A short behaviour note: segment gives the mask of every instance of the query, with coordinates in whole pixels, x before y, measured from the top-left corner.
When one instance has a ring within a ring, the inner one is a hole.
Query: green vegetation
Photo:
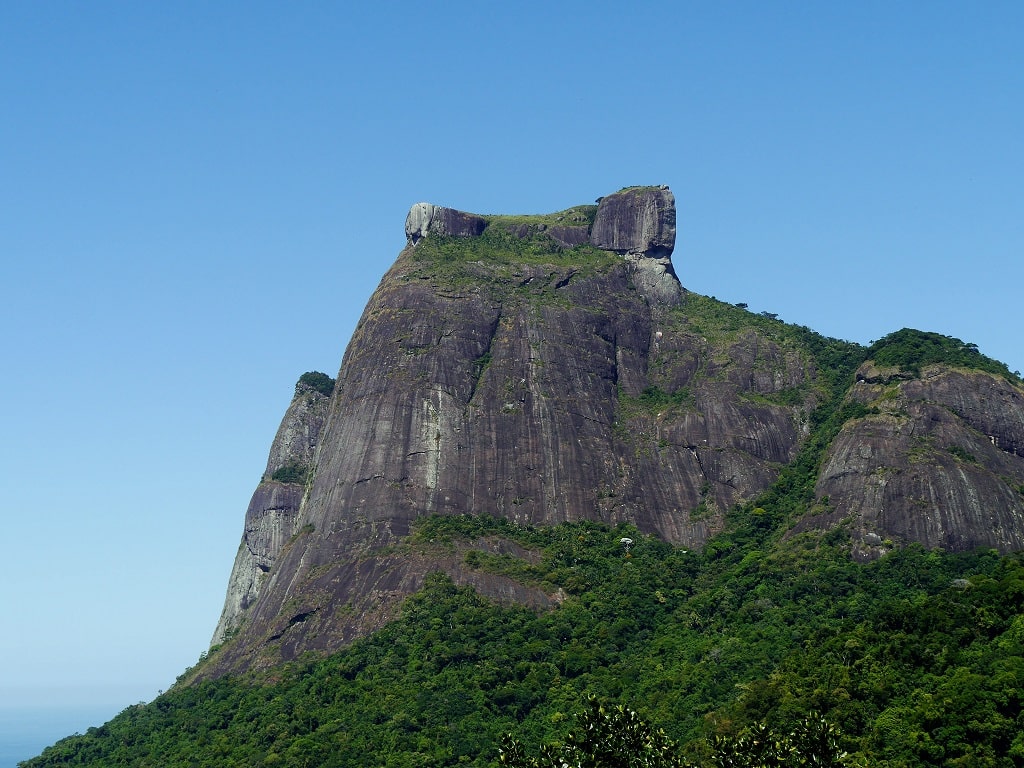
[[[316,371],[310,371],[301,375],[296,386],[296,395],[298,395],[301,387],[307,387],[329,397],[333,392],[335,384],[335,380],[326,374]]]
[[[525,265],[542,266],[569,266],[582,271],[608,267],[621,261],[615,254],[600,250],[587,243],[567,250],[550,237],[544,229],[544,220],[549,217],[493,217],[489,225],[480,236],[469,238],[445,237],[432,234],[420,240],[412,251],[412,263],[419,268],[413,275],[421,277],[426,275],[456,284],[466,281],[480,281],[482,268],[494,277],[509,277],[513,271]]]
[[[296,766],[391,766],[498,765],[502,738],[511,733],[524,755],[540,755],[542,744],[574,745],[572,719],[588,710],[588,696],[627,707],[679,746],[678,755],[697,764],[750,765],[724,762],[723,749],[770,732],[788,751],[803,722],[816,710],[841,731],[837,746],[857,760],[885,766],[970,765],[1021,766],[1024,753],[1024,557],[982,552],[955,556],[908,547],[867,566],[852,562],[839,535],[825,541],[804,536],[770,547],[753,546],[768,539],[757,526],[748,526],[745,543],[733,532],[732,547],[711,546],[705,553],[684,552],[622,525],[613,530],[591,523],[532,529],[489,517],[428,518],[411,538],[420,544],[448,546],[491,538],[510,540],[540,556],[517,567],[567,595],[558,609],[541,613],[493,604],[438,574],[407,601],[397,621],[327,658],[302,660],[268,672],[178,686],[148,705],[130,707],[106,725],[64,740],[25,765]],[[625,535],[635,540],[627,553],[618,541]],[[773,516],[753,508],[750,518]],[[509,574],[508,562],[494,568]]]
[[[546,228],[556,226],[577,226],[588,227],[592,224],[597,212],[598,205],[581,205],[550,214],[514,215],[494,215],[486,217],[488,221],[488,226],[494,226],[506,228],[524,225],[529,227],[540,228]]]
[[[660,729],[656,730],[634,711],[622,705],[607,707],[595,697],[590,697],[587,708],[563,743],[557,742],[543,745],[538,756],[531,756],[521,743],[508,735],[502,742],[500,764],[509,768],[590,768],[608,767],[623,768],[684,768],[693,764],[682,755],[678,746]],[[766,723],[755,724],[736,736],[715,738],[705,761],[718,768],[759,768],[763,766],[832,768],[848,764],[840,747],[838,731],[819,715],[812,714],[802,720],[789,732],[773,732]]]
[[[305,464],[295,461],[291,461],[274,471],[270,477],[274,481],[283,483],[304,484],[308,480],[310,468]]]
[[[530,756],[527,749],[510,735],[503,739],[500,754],[500,764],[509,768],[553,768],[593,766],[621,766],[625,768],[673,768],[684,765],[676,744],[669,739],[662,730],[655,730],[635,712],[623,706],[607,708],[595,697],[590,697],[587,708],[563,743],[544,744],[538,756]]]
[[[654,409],[672,406],[693,406],[693,396],[687,388],[682,388],[670,394],[665,392],[656,386],[650,386],[643,390],[637,401],[645,407]]]
[[[956,338],[936,333],[905,328],[888,335],[873,344],[867,351],[867,358],[873,360],[878,366],[895,367],[919,376],[922,367],[937,363],[989,372],[1014,381],[1018,378],[1011,373],[1006,365],[984,355],[978,351],[977,345],[964,342]]]
[[[619,411],[622,418],[627,420],[640,415],[654,416],[670,409],[691,409],[695,407],[695,400],[692,392],[687,386],[669,394],[657,386],[649,386],[643,390],[639,396],[630,396],[621,391],[618,393]]]
[[[490,365],[492,361],[492,355],[489,349],[473,362],[473,369],[472,374],[474,379],[478,381]]]
[[[814,360],[822,387],[827,391],[840,384],[846,385],[855,369],[865,358],[865,348],[855,343],[824,336],[805,326],[786,323],[778,319],[771,313],[751,313],[742,307],[697,294],[688,292],[682,305],[669,311],[665,319],[669,328],[675,332],[694,334],[706,340],[709,346],[720,355],[743,336],[753,332],[763,339],[774,342],[781,348]],[[786,395],[790,398],[799,397],[798,392],[791,391]]]
[[[960,446],[953,445],[948,448],[948,452],[964,462],[969,463],[978,463],[977,458]]]

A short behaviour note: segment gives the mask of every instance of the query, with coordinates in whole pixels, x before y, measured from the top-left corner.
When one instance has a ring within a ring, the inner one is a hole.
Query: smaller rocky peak
[[[880,339],[869,347],[866,353],[866,359],[879,369],[895,369],[901,378],[921,378],[923,371],[930,366],[940,364],[948,367],[983,371],[999,376],[1016,385],[1020,380],[1019,376],[1011,373],[1005,364],[982,354],[976,345],[951,336],[909,328],[903,328]]]
[[[317,371],[310,371],[301,375],[295,386],[294,399],[308,393],[316,392],[326,397],[331,397],[335,386],[335,379],[324,373]]]
[[[313,461],[313,456],[327,418],[330,398],[335,386],[335,379],[321,372],[311,370],[301,375],[296,384],[294,394],[273,441],[263,479],[284,482],[304,482]]]
[[[629,187],[599,199],[597,212],[590,233],[590,242],[598,248],[629,255],[663,259],[670,258],[674,249],[676,233],[676,213],[674,196],[667,186]]]
[[[317,371],[308,371],[299,377],[291,400],[272,443],[266,467],[246,511],[244,532],[230,577],[224,608],[213,637],[213,644],[220,643],[239,626],[249,608],[255,603],[268,573],[284,547],[295,533],[302,501],[314,462],[314,457],[327,421],[330,399],[337,381],[328,375]]]
[[[413,205],[408,213],[405,224],[405,231],[408,241],[414,245],[425,236],[432,233],[443,236],[460,237],[472,237],[480,235],[487,226],[487,220],[483,217],[449,208],[422,202]]]

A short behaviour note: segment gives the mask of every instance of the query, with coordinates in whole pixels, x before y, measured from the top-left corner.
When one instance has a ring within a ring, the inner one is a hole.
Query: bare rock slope
[[[295,393],[274,439],[264,474],[251,499],[245,517],[244,531],[229,580],[225,604],[214,635],[215,641],[220,642],[238,625],[246,611],[256,601],[261,583],[274,564],[280,551],[295,533],[305,485],[327,416],[330,388],[321,384],[319,389],[307,383],[307,374],[296,384]]]
[[[534,526],[581,520],[628,523],[678,545],[699,547],[725,526],[725,513],[768,489],[809,440],[816,407],[843,395],[834,360],[864,354],[862,348],[683,290],[672,262],[676,222],[675,201],[666,187],[628,188],[589,205],[543,216],[479,216],[428,204],[414,205],[406,222],[407,245],[372,295],[348,347],[331,398],[296,395],[281,429],[304,437],[282,449],[280,432],[265,476],[254,496],[215,642],[225,641],[207,674],[273,665],[305,651],[328,651],[381,626],[434,569],[493,597],[543,607],[561,598],[505,577],[466,567],[462,553],[409,539],[419,517],[436,514],[491,514]],[[859,380],[845,396],[864,404],[870,415],[846,423],[822,460],[815,517],[796,522],[796,530],[849,526],[862,556],[876,556],[889,538],[954,548],[983,544],[1008,549],[1024,545],[1021,509],[1024,389],[1009,380],[969,371],[940,370],[892,385]],[[272,474],[297,456],[311,471],[298,482],[280,483]],[[473,547],[512,552],[512,542],[486,539]],[[914,463],[925,448],[935,461]]]
[[[868,407],[868,414],[848,421],[829,448],[816,488],[819,498],[827,499],[832,511],[817,519],[803,520],[802,527],[826,527],[846,521],[851,524],[856,556],[874,559],[896,546],[914,542],[928,547],[961,552],[984,546],[1006,552],[1024,549],[1024,393],[1019,385],[991,373],[931,365],[912,378],[896,370],[880,370],[869,362],[862,367],[847,397]]]

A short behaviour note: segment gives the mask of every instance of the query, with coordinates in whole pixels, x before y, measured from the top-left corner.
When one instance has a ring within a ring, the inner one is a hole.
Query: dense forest
[[[521,607],[496,605],[438,575],[406,603],[398,621],[328,658],[302,660],[261,674],[180,684],[148,705],[131,706],[107,724],[64,740],[23,765],[288,766],[386,766],[497,765],[502,738],[511,733],[524,755],[567,742],[591,698],[625,707],[667,736],[684,759],[707,763],[721,746],[765,727],[770,733],[789,734],[810,713],[819,713],[835,730],[848,764],[1024,766],[1024,558],[987,552],[953,555],[907,547],[869,565],[851,562],[840,531],[824,539],[803,535],[775,542],[763,508],[743,511],[730,542],[698,553],[674,548],[626,526],[611,529],[590,523],[530,530],[490,517],[426,518],[412,538],[438,548],[498,535],[543,554],[536,562],[470,549],[466,563],[563,590],[560,608],[539,614]]]

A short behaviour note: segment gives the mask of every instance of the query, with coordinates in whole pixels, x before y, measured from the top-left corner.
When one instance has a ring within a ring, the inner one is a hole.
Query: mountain
[[[63,740],[24,765],[497,766],[503,736],[511,732],[505,764],[528,765],[543,743],[584,745],[599,726],[641,765],[656,743],[664,758],[679,743],[687,765],[763,765],[768,743],[777,765],[1020,766],[1024,763],[1024,391],[1020,377],[956,338],[910,329],[898,330],[866,348],[688,291],[676,278],[674,198],[666,187],[631,187],[586,205],[544,216],[481,216],[423,203],[412,206],[405,227],[408,242],[366,306],[335,379],[314,371],[300,376],[252,498],[212,648],[151,704],[132,706],[103,726]]]
[[[816,463],[806,505],[788,524],[793,533],[841,528],[849,533],[852,557],[867,561],[912,542],[956,552],[990,546],[1004,553],[1024,548],[1024,393],[1019,379],[956,339],[904,330],[868,350],[689,292],[680,284],[671,258],[675,240],[675,200],[667,187],[630,187],[586,205],[544,216],[482,216],[424,203],[412,206],[404,226],[408,243],[369,301],[343,359],[336,386],[321,374],[319,390],[300,379],[250,507],[214,643],[223,646],[205,674],[270,667],[310,651],[329,652],[383,626],[435,570],[492,598],[545,609],[561,602],[561,593],[465,566],[463,550],[440,554],[405,544],[416,520],[429,515],[493,515],[521,525],[550,526],[572,521],[625,522],[676,546],[699,548],[725,528],[727,513],[758,498],[798,461]],[[482,543],[488,551],[530,557],[517,543],[497,537]],[[824,437],[819,421],[841,405],[843,419]]]

